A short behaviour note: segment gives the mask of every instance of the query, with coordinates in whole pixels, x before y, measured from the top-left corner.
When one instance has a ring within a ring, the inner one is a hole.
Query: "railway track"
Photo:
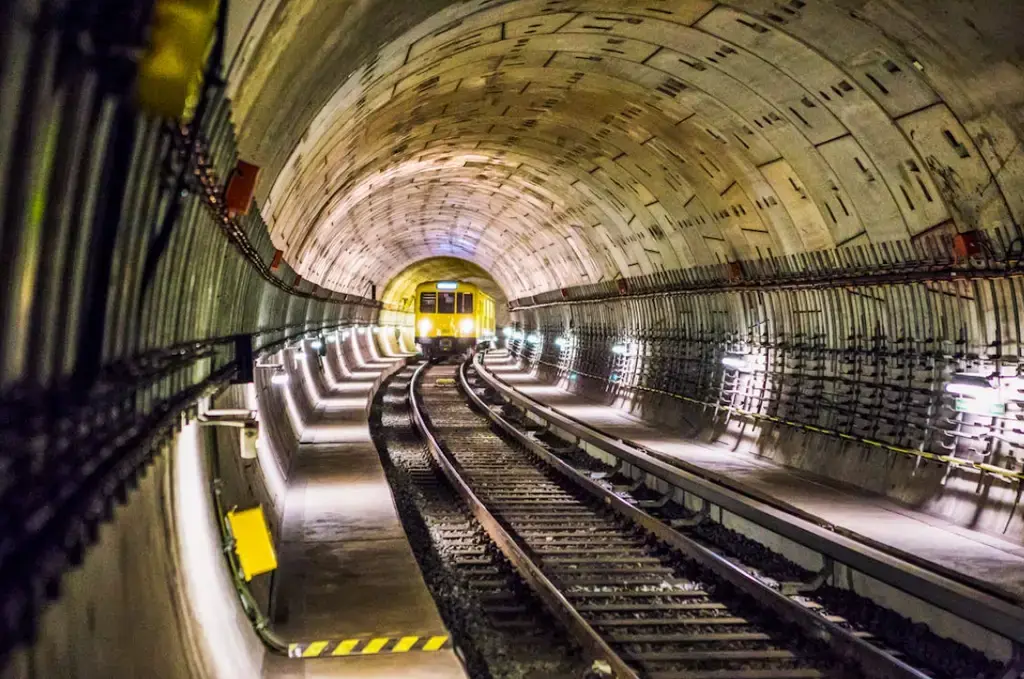
[[[382,387],[371,419],[375,440],[410,543],[441,613],[474,679],[563,679],[582,675],[582,660],[570,640],[566,638],[437,467],[412,424],[409,410],[408,385],[415,368],[409,366],[389,379]]]
[[[655,679],[805,679],[819,677],[928,677],[861,637],[761,583],[747,573],[575,471],[553,454],[539,455],[494,433],[490,419],[474,411],[457,385],[466,378],[455,365],[423,365],[410,384],[413,419],[426,438],[433,457],[493,539],[551,610],[593,656],[604,661],[616,677]]]

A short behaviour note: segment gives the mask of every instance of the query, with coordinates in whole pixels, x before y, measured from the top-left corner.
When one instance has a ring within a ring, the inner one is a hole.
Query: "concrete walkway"
[[[327,347],[327,375],[305,367],[304,382],[313,407],[304,424],[289,482],[279,554],[280,565],[273,609],[273,628],[284,640],[296,642],[329,641],[328,654],[340,640],[358,637],[397,637],[447,634],[406,537],[368,425],[368,411],[380,382],[405,364],[403,357],[380,357],[368,331]],[[316,677],[455,679],[466,675],[452,650],[366,655],[357,652],[350,657],[301,660],[269,656],[263,676],[278,679],[310,679]]]

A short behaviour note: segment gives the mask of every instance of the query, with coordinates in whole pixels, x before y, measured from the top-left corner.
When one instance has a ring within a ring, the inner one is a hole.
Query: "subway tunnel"
[[[1021,367],[1024,300],[1024,5],[1010,0],[419,0],[100,0],[13,0],[0,6],[0,178],[2,451],[0,467],[0,678],[478,676],[443,603],[430,594],[397,512],[374,415],[416,355],[417,285],[431,280],[469,283],[496,301],[498,346],[476,370],[525,421],[556,413],[542,431],[592,432],[565,436],[584,451],[627,445],[650,462],[619,465],[641,482],[666,464],[816,530],[863,547],[894,573],[948,585],[958,599],[929,600],[926,588],[850,567],[830,582],[980,654],[978,676],[1013,679],[1024,674],[1024,374]],[[316,661],[290,657],[286,636],[318,638],[330,634],[450,635],[436,654]],[[278,571],[241,582],[233,570],[225,512],[260,505],[278,558]],[[723,503],[716,521],[797,562],[804,554],[792,528],[771,529]],[[413,630],[366,600],[345,610],[345,591],[363,587],[432,621]],[[377,591],[353,553],[392,550],[368,565],[410,574],[403,587]],[[391,523],[384,539],[337,518],[339,496],[349,497],[344,511]],[[367,487],[342,483],[330,466],[355,450],[372,470],[351,470]]]

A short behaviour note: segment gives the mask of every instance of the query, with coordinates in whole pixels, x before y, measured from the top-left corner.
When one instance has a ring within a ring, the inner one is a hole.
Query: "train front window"
[[[437,309],[437,292],[423,292],[420,296],[420,313],[436,313]]]
[[[444,314],[451,314],[455,312],[456,293],[452,292],[439,292],[438,309],[437,313]]]
[[[458,297],[458,314],[472,314],[474,311],[474,297],[473,293],[460,293]]]

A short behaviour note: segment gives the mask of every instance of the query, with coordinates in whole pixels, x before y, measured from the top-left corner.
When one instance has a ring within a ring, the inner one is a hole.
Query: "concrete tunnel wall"
[[[231,73],[243,152],[267,168],[258,190],[274,241],[300,273],[327,287],[356,293],[372,282],[403,281],[415,262],[441,257],[460,257],[486,270],[520,310],[513,316],[546,340],[541,368],[553,380],[580,373],[571,386],[657,421],[690,423],[685,432],[863,487],[975,528],[1019,538],[1024,532],[1012,482],[928,463],[884,447],[946,455],[1021,471],[1024,435],[976,417],[954,415],[942,388],[957,371],[994,372],[1011,382],[1022,352],[1022,291],[1012,278],[937,280],[784,288],[771,283],[817,271],[853,278],[882,271],[1011,266],[1018,260],[1024,217],[1024,41],[1011,27],[1024,22],[1021,3],[958,0],[937,5],[921,0],[738,0],[446,2],[404,3],[376,0],[355,5],[281,0],[259,35],[264,45]],[[721,415],[733,386],[720,363],[726,351],[750,352],[765,393],[740,398],[746,414]],[[614,280],[632,292],[691,287],[690,294],[587,303],[595,293],[618,298]],[[952,261],[949,236],[980,233],[975,265]],[[619,340],[638,347],[628,361],[617,360],[608,349]],[[685,394],[711,406],[688,405],[648,389]],[[574,349],[557,353],[551,341],[571,335]],[[286,40],[299,33],[319,37],[307,43]],[[704,276],[704,291],[687,284]]]
[[[213,481],[220,478],[224,510],[263,505],[276,543],[280,541],[289,474],[302,428],[329,384],[313,351],[305,341],[306,360],[295,359],[296,349],[286,349],[261,359],[262,363],[282,363],[291,379],[286,386],[270,384],[271,369],[257,369],[255,384],[228,387],[209,403],[211,408],[259,410],[261,432],[256,460],[242,459],[237,428],[201,427],[195,419],[184,426],[107,523],[101,524],[99,538],[80,566],[65,574],[59,598],[47,607],[39,623],[37,641],[29,647],[19,647],[0,671],[1,679],[152,677],[156,679],[253,679],[263,676],[265,649],[241,608],[223,554],[212,494]],[[328,344],[326,360],[349,375],[377,355],[374,334],[368,330],[337,344]],[[248,587],[266,615],[270,612],[273,574],[254,577]],[[394,353],[382,346],[381,354]]]
[[[936,6],[923,0],[851,0],[606,2],[601,0],[516,2],[249,0],[232,4],[230,83],[243,156],[265,168],[258,197],[288,266],[328,289],[361,295],[423,258],[458,255],[486,269],[510,298],[539,297],[565,287],[569,298],[586,297],[587,287],[705,265],[896,241],[974,230],[1014,235],[1024,221],[1024,98],[1020,3],[959,0]],[[577,317],[568,305],[521,311],[517,318],[551,338],[574,321],[581,347],[570,364],[540,366],[554,379],[590,369],[601,377],[574,387],[663,421],[685,412],[699,434],[843,478],[987,529],[1000,528],[1006,489],[954,474],[946,487],[927,464],[914,478],[902,457],[787,433],[777,427],[754,428],[604,381],[612,366],[607,344],[618,337],[645,346],[635,363],[656,374],[673,375],[674,365],[705,363],[708,373],[672,385],[680,391],[714,393],[723,348],[754,319],[772,328],[756,360],[777,365],[778,348],[797,333],[821,334],[833,354],[852,336],[862,352],[879,325],[892,343],[907,337],[943,345],[918,382],[934,386],[974,355],[987,357],[996,328],[1011,328],[1019,286],[1002,282],[973,291],[886,288],[882,312],[859,291],[819,299],[780,290],[768,312],[741,295],[708,293],[695,309],[627,301],[592,305]],[[153,675],[152,657],[171,659],[158,669],[169,677],[213,676],[215,657],[193,653],[203,642],[191,627],[172,499],[177,466],[190,458],[173,452],[160,457],[79,567],[63,580],[64,594],[43,616],[39,646],[18,652],[4,676],[48,677],[81,663],[81,676]],[[353,316],[320,301],[306,303],[275,289],[222,334]],[[209,287],[202,318],[219,319],[232,293]],[[129,640],[137,650],[122,657],[93,648],[96,639]],[[146,319],[179,316],[155,298],[145,303]],[[279,522],[281,495],[253,483],[252,495],[266,494]],[[268,433],[287,457],[290,424]],[[224,632],[245,647],[245,634],[224,618]],[[118,285],[133,289],[137,281],[115,269]],[[180,342],[203,334],[180,323]],[[1021,349],[1007,337],[1000,346],[1018,356]],[[786,398],[770,405],[794,417]]]
[[[985,461],[1010,471],[1022,469],[1021,441],[1010,426],[986,416],[953,413],[954,396],[942,390],[955,372],[996,372],[1006,376],[1007,390],[1020,389],[1016,362],[987,352],[995,344],[1012,356],[1019,352],[1013,330],[1005,330],[998,340],[992,321],[993,306],[1017,294],[1014,281],[992,280],[990,292],[971,297],[952,283],[946,296],[924,283],[880,285],[857,295],[843,288],[788,291],[710,292],[527,307],[515,314],[525,331],[541,338],[539,346],[522,345],[524,362],[547,380],[601,402],[618,405],[681,435],[719,444],[723,450],[757,455],[886,496],[967,527],[1018,540],[1024,538],[1024,519],[1019,510],[1017,485],[997,477],[925,461],[880,446],[954,454],[962,460]],[[731,371],[721,362],[725,356],[739,353],[750,364],[746,372]],[[1004,442],[973,436],[1003,432]],[[1012,416],[1020,409],[1011,399],[1006,411]],[[623,356],[610,351],[617,343],[626,349]],[[946,319],[928,327],[927,318]],[[788,423],[772,422],[757,417],[773,417]]]

